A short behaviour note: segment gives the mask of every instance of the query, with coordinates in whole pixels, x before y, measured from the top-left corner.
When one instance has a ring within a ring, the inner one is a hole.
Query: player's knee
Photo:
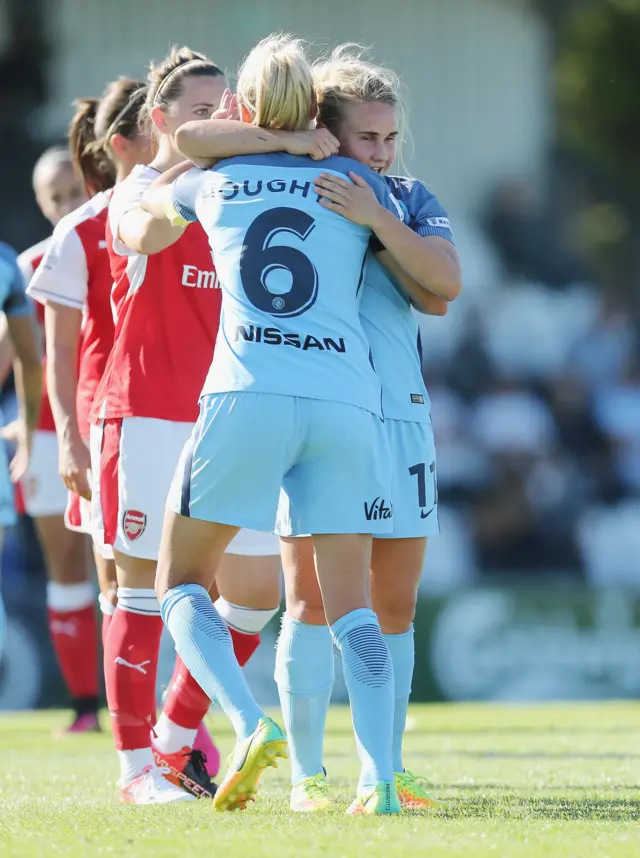
[[[326,625],[326,616],[322,605],[316,605],[303,601],[295,601],[291,603],[287,600],[287,613],[294,619],[306,624],[313,625]]]
[[[47,563],[48,576],[49,580],[57,584],[68,585],[82,583],[90,580],[90,576],[88,564],[72,554],[62,554]]]
[[[407,594],[403,597],[399,595],[393,598],[386,600],[383,604],[375,605],[374,606],[377,613],[383,634],[403,634],[409,630],[415,617],[416,599],[414,595]]]

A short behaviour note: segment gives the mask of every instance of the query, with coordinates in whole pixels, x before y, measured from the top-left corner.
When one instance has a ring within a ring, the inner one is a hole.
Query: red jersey
[[[115,342],[93,405],[92,419],[134,417],[154,418],[177,422],[193,422],[197,419],[199,395],[212,359],[220,319],[221,293],[207,238],[199,223],[192,224],[175,244],[161,252],[150,256],[138,254],[126,247],[118,236],[119,222],[125,213],[137,207],[146,189],[160,173],[151,168],[141,166],[115,188],[109,207],[107,241],[113,279],[112,303],[116,317]]]
[[[43,257],[51,240],[50,238],[42,241],[21,253],[18,258],[18,264],[25,280],[25,285],[29,286],[31,280]],[[43,381],[41,406],[37,430],[55,432],[55,425],[46,385],[46,356],[43,357]],[[36,314],[42,335],[43,351],[44,355],[44,307],[36,303]]]
[[[105,232],[110,193],[99,193],[60,221],[55,228],[43,258],[28,287],[28,293],[43,306],[49,302],[78,309],[83,312],[82,335],[79,349],[76,406],[78,427],[82,438],[88,441],[91,407],[113,343],[114,325],[110,301],[112,282],[106,245]]]

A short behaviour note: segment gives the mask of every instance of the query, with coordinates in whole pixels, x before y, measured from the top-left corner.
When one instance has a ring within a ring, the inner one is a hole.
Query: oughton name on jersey
[[[310,334],[286,333],[275,327],[264,328],[253,325],[241,325],[236,327],[235,336],[235,341],[242,339],[247,342],[256,342],[268,345],[277,345],[292,346],[304,350],[316,349],[346,353],[346,345],[343,338],[335,339],[328,337],[318,338]]]

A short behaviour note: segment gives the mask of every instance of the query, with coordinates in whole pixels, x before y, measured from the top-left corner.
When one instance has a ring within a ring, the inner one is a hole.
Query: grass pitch
[[[432,794],[447,801],[440,810],[389,818],[351,818],[344,815],[345,806],[353,798],[358,769],[348,710],[332,708],[326,742],[326,764],[338,808],[326,815],[294,816],[288,810],[288,765],[265,773],[257,803],[245,812],[215,815],[207,802],[172,807],[136,807],[119,805],[116,796],[117,765],[109,734],[52,739],[52,731],[66,724],[66,713],[46,712],[0,716],[0,858],[35,858],[39,856],[145,858],[186,855],[290,858],[344,858],[390,856],[466,856],[617,858],[640,855],[640,703],[528,707],[443,705],[412,706],[406,744],[406,766],[430,780]],[[223,717],[214,716],[210,724],[225,753],[231,748],[232,736]]]

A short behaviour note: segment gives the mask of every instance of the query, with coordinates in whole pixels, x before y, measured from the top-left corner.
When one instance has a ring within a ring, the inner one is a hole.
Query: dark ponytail
[[[115,181],[115,170],[114,166],[107,156],[104,147],[96,142],[95,125],[96,114],[101,100],[97,98],[81,98],[74,101],[76,112],[70,123],[68,132],[69,144],[74,166],[78,174],[82,176],[87,194],[91,196],[112,187]]]

